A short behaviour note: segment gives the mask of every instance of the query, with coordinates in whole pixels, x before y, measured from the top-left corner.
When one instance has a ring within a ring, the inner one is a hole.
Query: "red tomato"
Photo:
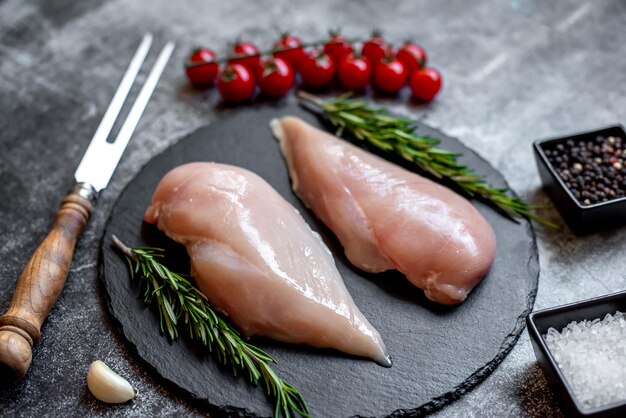
[[[207,48],[198,48],[192,52],[188,59],[185,70],[188,78],[192,85],[197,88],[204,88],[209,87],[213,84],[218,72],[218,63],[213,62],[216,58],[215,52]]]
[[[255,87],[255,83],[251,74],[247,68],[240,64],[230,64],[220,75],[217,85],[218,89],[224,100],[231,102],[241,102],[251,98],[254,93]]]
[[[361,56],[355,56],[350,54],[338,65],[338,76],[341,84],[347,89],[356,91],[364,89],[369,83],[371,75],[371,67],[368,58]]]
[[[320,53],[316,50],[311,50],[306,52],[300,64],[300,68],[299,69],[303,84],[316,88],[324,86],[330,83],[334,77],[335,69],[335,65],[332,59],[325,53]]]
[[[385,93],[397,93],[406,84],[407,78],[407,71],[404,65],[396,59],[384,59],[376,64],[374,68],[374,84],[376,88]]]
[[[380,32],[374,31],[369,39],[363,44],[361,54],[369,59],[370,63],[374,64],[386,57],[386,51],[388,47],[385,41],[381,36]]]
[[[325,42],[323,51],[333,59],[335,63],[339,63],[348,55],[353,51],[352,45],[348,42],[346,40],[344,36],[338,33],[331,32],[329,40]]]
[[[441,88],[442,84],[442,78],[440,73],[434,68],[425,68],[413,72],[410,78],[410,88],[414,96],[421,101],[427,102],[433,99],[437,94]]]
[[[424,67],[428,58],[424,49],[418,45],[407,41],[396,53],[396,58],[402,62],[407,69],[409,74],[411,74],[416,70]]]
[[[239,64],[245,66],[253,75],[258,72],[260,61],[259,49],[251,42],[237,42],[231,51],[231,55],[235,57],[227,62],[230,64]]]
[[[188,59],[189,61],[194,63],[205,62],[209,62],[213,61],[216,57],[216,53],[212,50],[208,48],[197,48],[193,50]]]
[[[294,71],[286,61],[277,57],[273,57],[261,61],[261,69],[258,75],[258,81],[261,91],[268,96],[276,98],[284,95],[293,87],[295,79]]]
[[[281,35],[281,37],[273,46],[273,55],[284,60],[290,64],[296,70],[304,55],[304,49],[301,41],[298,37],[292,36],[287,33]]]

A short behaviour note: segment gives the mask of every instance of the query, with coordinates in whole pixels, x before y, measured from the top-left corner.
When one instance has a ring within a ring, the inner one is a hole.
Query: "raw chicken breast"
[[[323,348],[332,348],[351,354],[370,358],[386,366],[390,365],[381,337],[355,305],[336,268],[332,255],[319,236],[309,228],[298,212],[259,176],[242,168],[214,163],[192,163],[177,167],[164,176],[153,195],[152,203],[145,213],[144,220],[157,226],[171,238],[187,247],[191,262],[192,274],[201,290],[215,306],[229,316],[246,336],[259,335],[290,343],[301,343]]]
[[[368,272],[381,272],[392,269],[400,270],[416,287],[423,289],[429,299],[444,304],[460,303],[488,271],[495,255],[495,235],[490,225],[467,200],[448,189],[311,126],[294,116],[271,121],[271,128],[278,139],[289,170],[294,191],[303,201],[336,235],[343,245],[347,258],[357,267]]]

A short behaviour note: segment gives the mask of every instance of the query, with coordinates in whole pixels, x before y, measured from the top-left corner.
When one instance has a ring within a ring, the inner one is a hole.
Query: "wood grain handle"
[[[61,293],[69,270],[76,243],[84,229],[92,211],[92,200],[96,193],[91,186],[79,183],[64,199],[56,215],[54,224],[46,237],[29,259],[19,278],[8,310],[0,319],[0,367],[3,373],[19,378],[24,376],[30,365],[32,358],[32,347],[40,340],[40,329],[49,312]]]

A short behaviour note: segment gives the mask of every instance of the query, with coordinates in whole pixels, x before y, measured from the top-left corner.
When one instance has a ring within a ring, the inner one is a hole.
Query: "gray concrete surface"
[[[142,33],[154,31],[157,45],[171,38],[180,44],[109,187],[102,193],[97,210],[79,244],[65,289],[44,325],[42,342],[35,349],[32,367],[27,378],[15,386],[4,387],[0,396],[0,416],[144,416],[203,415],[197,405],[161,387],[128,351],[111,323],[97,276],[98,243],[104,223],[120,191],[145,162],[184,135],[217,118],[213,109],[219,98],[213,93],[196,93],[187,86],[181,65],[188,49],[201,43],[219,49],[238,36],[268,46],[279,29],[290,29],[309,40],[322,38],[328,28],[341,26],[349,36],[364,36],[373,27],[381,28],[396,43],[410,36],[427,47],[431,62],[444,73],[445,90],[434,103],[427,106],[408,104],[406,97],[382,102],[399,112],[424,121],[460,139],[486,157],[503,174],[518,193],[537,204],[549,202],[541,189],[530,147],[532,140],[626,121],[626,32],[626,3],[620,0],[565,0],[549,2],[534,0],[360,2],[302,1],[246,2],[190,1],[0,0],[0,309],[5,310],[21,267],[46,233],[61,198],[73,181],[73,173]],[[626,246],[626,228],[579,238],[569,232],[538,229],[541,272],[536,308],[543,308],[623,289],[626,281],[622,259]],[[437,413],[443,417],[521,416],[538,417],[562,415],[535,361],[526,332],[513,351],[491,377],[464,398]],[[110,407],[97,403],[84,387],[88,363],[99,357],[133,381],[143,396],[129,405]],[[548,210],[548,216],[558,219],[558,213]]]

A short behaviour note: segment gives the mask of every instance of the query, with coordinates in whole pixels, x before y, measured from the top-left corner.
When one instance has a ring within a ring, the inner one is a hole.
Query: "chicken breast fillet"
[[[238,167],[213,163],[192,163],[177,167],[164,176],[154,193],[151,204],[145,213],[144,220],[155,225],[172,239],[186,246],[190,257],[192,272],[200,289],[216,307],[229,316],[246,336],[259,335],[290,343],[301,343],[323,348],[332,348],[351,354],[370,358],[384,365],[391,365],[381,337],[355,305],[336,268],[332,255],[319,236],[309,228],[298,212],[267,183],[254,173]]]
[[[344,247],[347,258],[357,267],[368,272],[381,272],[392,269],[400,270],[416,287],[422,288],[429,299],[444,304],[460,303],[488,271],[495,256],[495,235],[490,225],[466,199],[446,188],[314,127],[295,117],[286,117],[271,122],[271,128],[278,139],[290,173],[293,190],[312,211],[334,232]]]

